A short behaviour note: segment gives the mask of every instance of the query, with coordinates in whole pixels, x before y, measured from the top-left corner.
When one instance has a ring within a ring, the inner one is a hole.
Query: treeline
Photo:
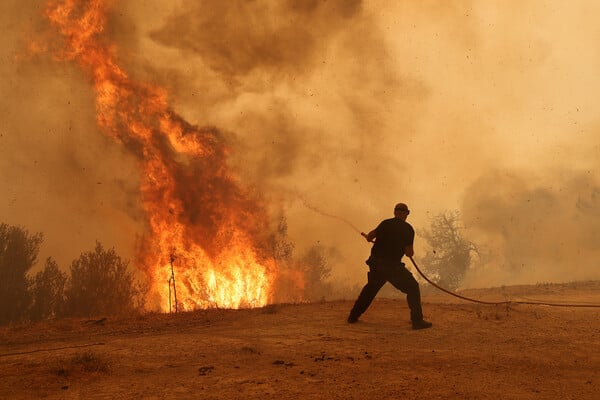
[[[84,252],[70,264],[67,273],[63,272],[56,262],[50,257],[46,259],[42,270],[33,275],[29,273],[38,260],[39,251],[44,236],[40,233],[30,233],[26,228],[2,223],[0,227],[0,325],[16,322],[36,321],[53,318],[70,317],[85,317],[101,315],[113,315],[136,312],[142,309],[145,293],[128,268],[128,261],[123,259],[112,249],[106,249],[98,242],[93,250]]]
[[[103,315],[115,315],[143,311],[146,291],[129,270],[129,262],[123,259],[112,249],[106,249],[98,241],[94,249],[83,253],[71,263],[68,269],[61,269],[51,257],[46,259],[42,269],[33,275],[30,270],[36,265],[43,237],[41,233],[30,233],[26,228],[0,223],[0,325],[15,322],[39,321],[46,319],[68,317],[87,317]],[[329,260],[340,257],[336,250],[316,243],[295,258],[293,243],[288,240],[286,220],[282,218],[272,237],[272,253],[280,268],[280,280],[275,301],[314,301],[353,297],[360,287],[351,290],[330,281],[332,268]],[[483,261],[478,246],[463,236],[463,228],[458,211],[447,211],[433,216],[430,228],[419,232],[429,248],[422,259],[422,266],[428,276],[435,282],[449,289],[458,289],[469,269],[475,266],[481,266]],[[290,293],[298,293],[298,298],[290,298]]]

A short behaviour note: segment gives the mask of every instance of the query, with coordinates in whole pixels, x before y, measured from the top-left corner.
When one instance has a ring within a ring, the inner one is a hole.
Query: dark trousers
[[[370,259],[367,262],[370,268],[368,275],[368,282],[363,288],[350,313],[351,317],[357,318],[366,311],[378,292],[386,282],[390,282],[393,286],[407,295],[407,302],[410,309],[411,321],[419,321],[423,319],[419,285],[411,273],[405,267],[403,263],[396,263],[394,264],[383,261],[374,261]]]

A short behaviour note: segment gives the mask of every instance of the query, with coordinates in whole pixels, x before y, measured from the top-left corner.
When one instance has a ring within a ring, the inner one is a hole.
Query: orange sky
[[[115,43],[122,68],[137,79],[165,87],[173,109],[193,125],[219,127],[232,143],[231,163],[247,184],[259,187],[275,210],[284,210],[297,251],[317,242],[335,248],[334,279],[352,284],[363,282],[369,246],[344,224],[306,209],[295,193],[326,212],[343,216],[365,231],[373,228],[381,219],[390,217],[393,204],[403,200],[413,209],[410,220],[418,231],[428,226],[428,217],[446,209],[460,209],[471,239],[489,248],[494,261],[468,278],[467,285],[497,286],[502,284],[599,279],[600,227],[599,140],[593,94],[598,91],[599,31],[595,17],[600,10],[596,1],[560,2],[445,2],[331,1],[327,2],[215,1],[198,2],[139,0],[117,3],[110,17],[106,36]],[[0,56],[2,102],[0,106],[0,184],[5,194],[0,204],[0,220],[45,233],[42,258],[51,255],[64,266],[98,240],[131,258],[136,237],[145,228],[138,201],[138,172],[133,158],[96,127],[93,92],[86,76],[73,65],[54,62],[46,52],[28,51],[30,42],[43,43],[49,36],[40,2],[7,0],[0,5],[3,34]],[[417,251],[425,249],[417,237]]]

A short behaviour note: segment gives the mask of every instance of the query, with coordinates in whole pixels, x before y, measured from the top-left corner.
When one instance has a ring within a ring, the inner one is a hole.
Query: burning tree
[[[141,169],[140,201],[146,213],[148,229],[137,254],[136,263],[146,274],[155,306],[166,311],[169,307],[169,288],[167,281],[171,273],[170,259],[174,257],[174,273],[176,277],[178,302],[185,309],[217,307],[263,306],[273,298],[273,284],[277,278],[277,262],[267,249],[269,218],[260,196],[242,185],[227,164],[228,149],[220,132],[213,128],[199,128],[186,122],[168,106],[166,93],[158,87],[134,80],[118,65],[115,46],[110,45],[104,29],[110,2],[103,0],[51,1],[46,11],[47,18],[62,36],[63,46],[55,51],[57,57],[77,63],[92,79],[96,96],[97,122],[106,134],[123,144],[137,159]]]
[[[472,252],[477,252],[477,247],[471,242],[465,239],[461,233],[461,228],[459,224],[461,214],[457,211],[447,211],[434,216],[432,220],[430,229],[421,232],[421,236],[423,236],[432,250],[423,259],[424,268],[428,273],[432,275],[432,280],[444,287],[452,290],[458,288],[463,279],[465,274],[471,263],[471,258]]]

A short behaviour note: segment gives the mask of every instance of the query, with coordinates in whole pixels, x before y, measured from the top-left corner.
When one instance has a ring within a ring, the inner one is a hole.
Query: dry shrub
[[[278,313],[279,309],[280,308],[278,304],[271,304],[267,305],[262,308],[262,313],[265,314],[274,314]]]
[[[80,373],[86,374],[91,373],[108,374],[110,371],[110,364],[105,357],[90,351],[87,351],[82,353],[78,353],[68,359],[59,361],[58,365],[53,369],[55,374],[59,376],[71,376]]]
[[[36,262],[40,246],[44,236],[40,233],[30,234],[26,228],[0,223],[0,325],[25,320],[33,298],[29,290],[30,283],[27,274]]]
[[[488,320],[500,320],[507,319],[510,315],[511,308],[509,304],[487,305],[479,305],[478,303],[476,310],[476,314],[479,319]]]
[[[103,315],[133,314],[139,310],[143,301],[138,301],[143,295],[143,290],[128,269],[129,262],[121,258],[114,249],[105,250],[101,243],[97,242],[94,250],[83,253],[71,264],[69,284],[65,292],[65,312],[66,316],[89,317]]]

